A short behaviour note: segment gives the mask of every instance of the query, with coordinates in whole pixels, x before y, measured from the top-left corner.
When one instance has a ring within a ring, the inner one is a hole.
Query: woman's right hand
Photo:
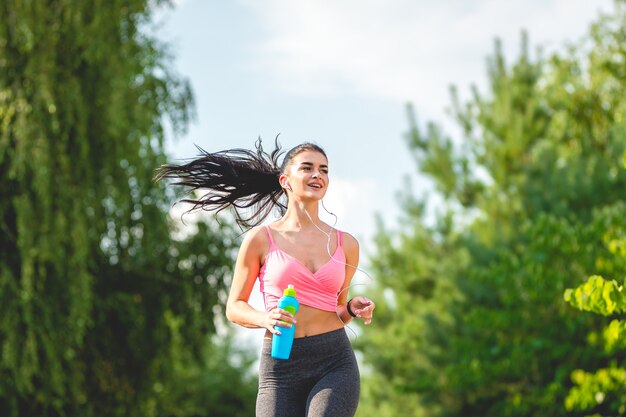
[[[280,331],[274,328],[274,326],[289,328],[296,322],[295,318],[291,313],[286,310],[279,308],[275,308],[268,312],[263,323],[263,327],[267,329],[273,334],[281,335]]]

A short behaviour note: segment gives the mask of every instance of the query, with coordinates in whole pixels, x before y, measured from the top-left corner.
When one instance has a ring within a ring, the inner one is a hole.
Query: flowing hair
[[[264,151],[260,137],[255,143],[255,151],[239,148],[210,153],[195,145],[201,155],[185,164],[181,165],[166,164],[156,169],[155,178],[156,182],[165,178],[177,180],[172,185],[190,187],[188,193],[193,194],[197,191],[207,191],[197,199],[186,198],[179,201],[192,204],[192,207],[185,213],[200,209],[218,213],[227,208],[232,207],[238,224],[243,227],[248,228],[260,225],[275,207],[282,216],[286,211],[287,205],[282,196],[286,195],[279,182],[279,178],[294,157],[301,152],[311,150],[319,152],[326,156],[322,148],[312,143],[303,143],[288,151],[279,166],[278,160],[284,153],[276,137],[275,148],[270,154]]]

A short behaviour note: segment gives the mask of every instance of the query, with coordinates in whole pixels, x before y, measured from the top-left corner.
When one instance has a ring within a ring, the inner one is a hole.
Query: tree
[[[65,415],[173,415],[163,403],[179,368],[195,364],[207,353],[209,337],[215,331],[213,319],[227,281],[237,236],[227,222],[220,225],[199,223],[197,233],[181,239],[172,239],[175,223],[166,216],[175,195],[152,181],[154,169],[167,161],[163,146],[166,123],[178,134],[184,129],[191,115],[192,95],[188,83],[173,72],[167,46],[159,43],[149,30],[151,11],[163,3],[140,0],[121,2],[82,2],[59,0],[44,3],[7,0],[0,5],[0,218],[0,413],[7,416],[28,415],[48,416]]]
[[[564,289],[581,283],[590,267],[602,274],[625,267],[606,247],[597,244],[626,214],[623,198],[626,181],[625,172],[609,168],[626,150],[623,60],[626,56],[626,16],[622,2],[616,2],[616,15],[601,17],[583,43],[550,56],[532,58],[523,35],[521,56],[508,66],[498,44],[488,67],[490,86],[486,95],[474,88],[471,100],[461,104],[453,89],[453,113],[463,132],[462,141],[453,141],[432,123],[424,131],[413,121],[408,139],[420,173],[431,181],[444,202],[432,218],[425,216],[426,197],[406,197],[406,215],[400,235],[381,228],[378,239],[380,254],[373,262],[380,293],[387,295],[377,309],[377,325],[360,337],[360,346],[372,371],[364,386],[364,400],[359,415],[402,416],[552,416],[565,414],[564,402],[572,383],[569,376],[575,368],[595,369],[607,360],[607,354],[585,343],[589,332],[600,324],[597,317],[572,314],[561,302]]]
[[[579,369],[572,372],[571,377],[574,384],[567,397],[565,404],[568,411],[584,412],[588,415],[605,416],[626,415],[626,396],[623,391],[626,384],[626,363],[624,359],[626,351],[626,322],[621,318],[626,312],[626,293],[623,285],[614,280],[608,280],[595,274],[584,283],[575,288],[566,290],[564,294],[565,301],[582,311],[591,312],[607,317],[614,317],[609,324],[591,332],[588,339],[592,348],[605,350],[608,360],[605,367],[591,372]],[[610,252],[618,257],[620,265],[614,265],[614,270],[623,271],[623,266],[626,259],[626,226],[618,220],[610,222],[610,227],[603,239],[606,246]],[[601,263],[605,263],[606,259],[597,259]],[[624,166],[626,169],[626,153]]]
[[[568,411],[585,411],[586,415],[605,416],[626,415],[626,396],[623,389],[626,384],[626,371],[623,358],[626,347],[625,339],[626,331],[626,323],[622,320],[615,318],[600,331],[595,331],[590,334],[590,341],[595,348],[604,350],[611,358],[606,367],[589,372],[582,369],[578,369],[572,372],[571,377],[574,384],[567,397],[565,404]],[[565,293],[565,300],[581,310],[593,312],[605,316],[623,315],[626,311],[626,297],[624,293],[624,286],[619,284],[614,280],[609,281],[599,276],[592,276],[586,283],[574,289],[568,289]]]

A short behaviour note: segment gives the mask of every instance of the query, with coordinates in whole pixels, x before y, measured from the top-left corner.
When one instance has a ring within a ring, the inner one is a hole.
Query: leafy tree
[[[522,53],[513,63],[507,64],[498,44],[488,67],[489,89],[485,95],[474,88],[471,100],[461,103],[453,89],[453,113],[463,132],[462,141],[453,141],[431,122],[423,132],[413,119],[408,140],[420,173],[430,180],[444,203],[435,211],[428,211],[427,196],[406,197],[402,232],[381,229],[378,238],[379,255],[372,261],[380,293],[386,296],[377,309],[377,323],[358,339],[371,372],[364,385],[364,399],[358,415],[401,416],[552,416],[565,414],[564,403],[572,383],[569,376],[576,368],[598,369],[611,355],[586,343],[590,331],[598,327],[599,317],[575,314],[562,303],[563,290],[581,283],[590,267],[602,274],[624,272],[626,263],[599,243],[612,230],[625,224],[626,206],[623,202],[626,172],[611,168],[626,148],[626,102],[623,98],[626,78],[622,65],[626,56],[626,14],[621,0],[614,15],[601,17],[581,44],[547,57],[530,57],[526,35],[522,39]]]
[[[166,123],[177,133],[184,129],[191,115],[192,95],[188,83],[173,72],[168,49],[149,32],[151,10],[164,2],[132,1],[81,2],[66,0],[31,2],[8,0],[0,3],[0,234],[0,413],[4,416],[131,415],[174,415],[174,405],[167,407],[167,392],[183,390],[172,385],[183,371],[197,365],[210,350],[207,335],[215,333],[214,316],[229,275],[236,235],[227,223],[221,226],[199,223],[197,233],[178,239],[171,238],[177,224],[166,216],[174,196],[152,180],[154,168],[166,162],[163,144]],[[219,392],[228,393],[230,387],[224,384]]]
[[[163,393],[163,397],[161,402],[162,410],[158,415],[172,415],[178,417],[199,417],[203,416],[218,417],[246,417],[254,415],[258,380],[256,374],[250,370],[257,356],[245,348],[237,348],[237,343],[230,335],[213,338],[210,342],[205,344],[205,350],[199,363],[190,358],[186,358],[181,355],[186,349],[176,348],[177,355],[174,361],[175,371],[168,391]],[[177,343],[182,343],[182,338],[177,338]],[[241,373],[246,369],[250,371]]]
[[[626,415],[626,397],[624,390],[626,383],[626,365],[624,358],[626,351],[626,324],[623,320],[615,318],[600,331],[591,331],[589,339],[591,344],[594,348],[604,350],[609,358],[603,368],[589,372],[582,369],[577,369],[571,373],[571,378],[574,384],[565,400],[567,411],[583,412],[587,415],[600,416],[621,416]],[[587,282],[573,289],[566,290],[565,299],[573,306],[585,311],[596,313],[605,316],[623,315],[626,311],[626,298],[623,285],[619,285],[615,280],[608,281],[600,276],[591,276]]]
[[[565,401],[567,411],[584,412],[588,415],[599,416],[626,416],[626,395],[624,389],[626,385],[626,322],[619,318],[614,318],[599,331],[593,330],[589,336],[590,343],[594,348],[604,350],[608,358],[606,367],[589,372],[577,368],[570,376],[574,384]],[[626,311],[626,293],[623,285],[614,280],[607,280],[598,275],[593,275],[584,283],[573,289],[567,289],[564,294],[565,301],[580,310],[594,313],[607,317],[622,317]],[[622,260],[626,260],[626,230],[623,223],[611,222],[610,227],[603,240],[610,252]],[[599,263],[605,263],[606,259],[599,259]]]

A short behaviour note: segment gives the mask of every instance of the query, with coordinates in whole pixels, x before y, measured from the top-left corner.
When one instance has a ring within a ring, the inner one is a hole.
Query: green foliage
[[[591,410],[595,411],[593,416],[601,416],[605,415],[616,416],[621,416],[626,414],[626,395],[624,388],[626,385],[626,369],[614,367],[601,369],[593,373],[588,373],[581,370],[574,371],[572,374],[572,380],[576,385],[570,392],[566,399],[565,405],[568,410],[573,411],[581,411],[590,412]]]
[[[574,384],[565,401],[565,405],[568,410],[591,413],[595,416],[607,416],[626,415],[626,396],[623,391],[626,384],[626,362],[620,360],[626,351],[626,321],[614,319],[599,333],[593,332],[589,335],[592,340],[597,340],[596,344],[602,346],[604,350],[612,359],[609,368],[602,368],[592,373],[579,369],[572,372],[571,379]],[[613,316],[626,313],[626,297],[623,290],[624,287],[614,280],[607,280],[598,275],[590,277],[585,283],[575,288],[565,290],[564,298],[570,305],[583,311],[590,312],[606,316]],[[609,251],[626,261],[625,238],[615,238],[610,235],[606,238]]]
[[[191,116],[192,95],[188,83],[173,73],[168,49],[150,34],[151,9],[162,2],[136,1],[79,2],[68,0],[33,2],[9,0],[0,3],[0,264],[0,413],[4,416],[95,416],[174,415],[174,403],[168,403],[163,393],[175,390],[183,397],[180,372],[201,364],[210,351],[207,335],[215,333],[214,316],[219,315],[237,236],[228,223],[222,226],[199,223],[197,233],[178,239],[171,238],[177,223],[166,216],[174,196],[152,180],[154,169],[167,161],[163,148],[166,124],[181,133]],[[230,369],[233,385],[254,383],[234,375],[235,364],[224,364],[220,371]],[[213,408],[204,403],[204,415],[209,415]]]
[[[609,316],[616,313],[622,313],[626,312],[626,294],[623,290],[623,286],[618,284],[615,280],[608,281],[600,276],[592,276],[586,283],[574,289],[567,289],[564,294],[564,299],[573,306],[581,310],[592,312],[606,316]]]
[[[257,385],[256,374],[244,371],[250,370],[256,358],[256,354],[244,349],[236,349],[237,342],[228,334],[214,338],[206,343],[200,361],[185,356],[184,341],[179,333],[183,326],[183,320],[178,320],[175,324],[176,331],[172,345],[172,354],[175,370],[172,381],[161,381],[154,386],[155,391],[159,391],[158,401],[152,401],[151,406],[161,409],[149,414],[156,415],[183,417],[198,417],[202,416],[219,417],[247,417],[254,414]]]
[[[626,349],[626,322],[619,320],[612,320],[609,324],[604,330],[602,335],[604,340],[605,350],[606,348],[607,353],[612,353],[616,352],[620,350]]]
[[[604,331],[600,316],[576,314],[562,302],[565,289],[579,285],[591,269],[604,276],[621,276],[626,270],[626,259],[620,256],[619,239],[626,234],[626,171],[614,168],[626,150],[626,76],[622,64],[626,58],[626,12],[619,6],[615,15],[600,18],[583,43],[548,57],[532,57],[524,35],[521,56],[507,64],[498,44],[488,67],[490,87],[485,95],[474,88],[472,99],[463,104],[453,95],[454,117],[463,130],[462,140],[453,140],[431,123],[423,132],[412,117],[408,140],[419,172],[432,182],[445,203],[428,212],[427,196],[406,198],[402,232],[392,232],[381,226],[377,243],[380,252],[371,265],[377,277],[374,292],[385,295],[378,303],[376,326],[367,329],[358,340],[371,376],[365,380],[359,415],[469,416],[496,417],[566,415],[565,401],[574,382],[569,378],[574,370],[606,368],[609,361],[624,354],[620,323]],[[592,293],[617,312],[622,298],[618,285],[606,284],[607,292]],[[611,350],[604,342],[612,339]]]

